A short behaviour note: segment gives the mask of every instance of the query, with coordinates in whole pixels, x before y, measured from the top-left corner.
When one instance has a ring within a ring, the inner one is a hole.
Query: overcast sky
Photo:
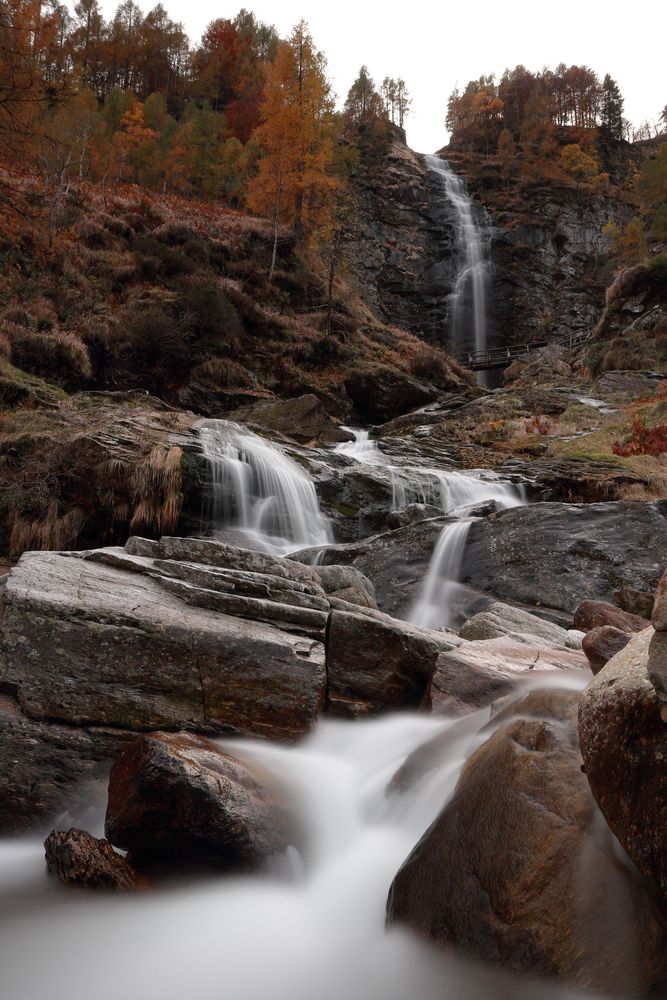
[[[305,0],[243,0],[230,6],[209,0],[162,0],[172,19],[182,21],[192,40],[197,42],[206,24],[215,17],[234,17],[241,5],[253,10],[258,18],[274,25],[283,37],[302,16],[308,21],[316,44],[327,55],[329,75],[342,102],[361,65],[366,64],[377,84],[386,76],[403,77],[413,98],[413,110],[406,124],[409,145],[421,152],[432,152],[447,141],[444,120],[447,99],[453,88],[485,73],[501,74],[505,67],[522,63],[532,71],[561,62],[588,65],[602,76],[608,71],[619,84],[625,99],[625,115],[636,125],[645,119],[656,120],[667,101],[665,62],[667,4],[660,0],[553,0],[549,4],[526,0],[436,0],[428,3],[423,0],[386,0],[382,4],[361,0],[325,0],[316,5]],[[103,0],[102,5],[106,17],[113,12],[117,3]],[[139,0],[144,11],[155,4]]]

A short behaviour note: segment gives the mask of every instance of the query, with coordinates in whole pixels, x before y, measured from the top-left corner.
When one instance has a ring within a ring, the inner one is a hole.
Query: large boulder
[[[434,712],[450,716],[462,715],[490,705],[545,671],[577,671],[587,668],[587,661],[582,652],[549,644],[539,645],[526,642],[524,638],[501,637],[492,639],[465,642],[455,649],[441,653],[438,658],[431,686],[431,703]]]
[[[648,629],[632,638],[626,647],[607,663],[583,694],[579,712],[579,733],[586,774],[594,795],[607,822],[640,871],[667,901],[667,716],[667,634]]]
[[[121,755],[111,770],[105,832],[110,842],[130,852],[137,867],[165,865],[178,868],[203,865],[215,868],[249,868],[284,850],[294,841],[294,831],[288,805],[283,796],[267,778],[262,777],[206,739],[187,733],[158,733],[136,738]]]
[[[610,600],[614,592],[625,586],[654,591],[662,570],[659,554],[667,551],[667,500],[649,503],[621,502],[580,505],[555,503],[541,503],[506,510],[474,522],[468,535],[461,581],[506,601],[522,605],[541,605],[543,610],[551,610],[558,622],[566,625],[583,599]]]
[[[667,632],[667,570],[659,582],[655,595],[652,611],[652,623],[655,630],[659,632]]]
[[[94,837],[88,832],[76,829],[67,831],[53,830],[44,842],[47,873],[65,885],[86,888],[124,890],[135,889],[140,883],[140,878],[126,860],[116,852],[108,841]]]
[[[577,737],[577,692],[534,691],[496,716],[497,731],[467,761],[453,796],[403,864],[389,891],[388,921],[410,927],[439,945],[453,946],[465,955],[524,973],[562,978],[587,989],[624,995],[644,994],[665,975],[665,925],[632,867],[621,858],[601,820],[582,770]]]
[[[329,444],[353,440],[353,434],[334,423],[320,400],[314,395],[309,394],[292,399],[268,399],[255,401],[234,411],[229,415],[229,419],[252,425],[261,430],[266,430],[283,434],[301,443],[316,443]]]
[[[367,577],[353,566],[332,566],[317,566],[317,572],[325,592],[331,602],[331,598],[372,609],[378,609],[373,585]]]
[[[445,632],[428,631],[381,615],[371,616],[335,611],[331,615],[327,638],[327,708],[332,714],[354,717],[410,707],[415,708],[428,703],[432,675],[440,652],[458,642],[457,638]]]

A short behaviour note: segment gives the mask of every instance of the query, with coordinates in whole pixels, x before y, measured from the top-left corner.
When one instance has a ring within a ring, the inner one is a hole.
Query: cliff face
[[[457,261],[457,243],[453,208],[443,199],[440,186],[419,155],[407,147],[400,131],[396,128],[384,142],[364,135],[358,141],[359,159],[354,178],[360,202],[360,212],[357,227],[350,249],[350,257],[361,296],[383,321],[390,322],[416,333],[432,343],[446,344],[448,297],[456,277]]]
[[[486,217],[490,234],[490,282],[488,304],[488,346],[558,339],[593,328],[599,319],[611,275],[602,228],[610,218],[625,220],[633,210],[618,192],[631,153],[621,150],[626,160],[614,167],[613,185],[605,192],[595,193],[568,182],[550,179],[515,185],[511,193],[506,192],[500,164],[451,153],[448,160],[469,186],[479,219]],[[361,295],[382,320],[399,324],[431,342],[447,345],[450,299],[459,264],[455,210],[446,197],[440,180],[425,164],[424,159],[406,146],[397,129],[384,146],[361,136],[356,180],[362,207],[352,257]]]

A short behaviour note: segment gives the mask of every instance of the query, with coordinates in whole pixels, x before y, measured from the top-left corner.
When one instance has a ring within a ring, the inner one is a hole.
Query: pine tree
[[[601,128],[608,137],[619,140],[623,139],[624,127],[623,111],[624,101],[617,83],[608,73],[604,78],[602,86],[600,113]]]

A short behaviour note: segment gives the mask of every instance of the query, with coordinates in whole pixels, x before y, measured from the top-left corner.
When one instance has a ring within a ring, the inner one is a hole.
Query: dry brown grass
[[[76,507],[60,514],[58,500],[53,498],[44,517],[31,519],[15,514],[11,522],[9,541],[9,556],[13,559],[18,558],[23,552],[33,550],[63,550],[72,547],[75,543],[85,522],[85,513]]]
[[[162,534],[170,534],[175,531],[180,515],[183,501],[182,486],[182,449],[178,447],[155,446],[143,461],[135,468],[132,478],[135,499],[134,508],[130,522],[130,531],[150,530]]]

